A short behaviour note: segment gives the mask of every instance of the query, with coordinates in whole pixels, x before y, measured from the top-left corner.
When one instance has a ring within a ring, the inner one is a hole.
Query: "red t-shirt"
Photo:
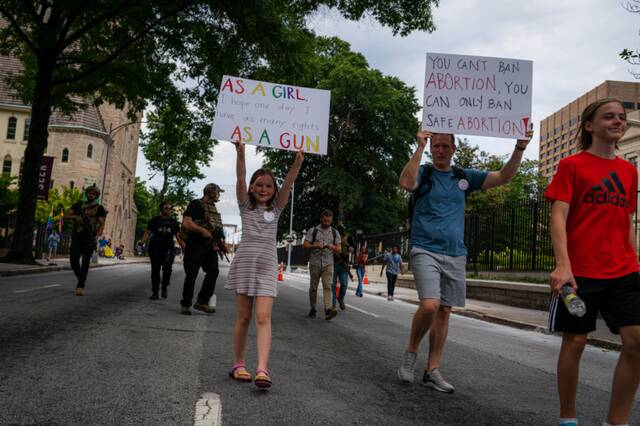
[[[631,163],[617,157],[613,159],[605,159],[584,151],[560,160],[557,172],[544,195],[550,201],[564,201],[570,205],[566,226],[568,253],[574,276],[599,279],[620,277],[638,270],[638,260],[630,239],[631,214],[636,211],[636,195],[638,179],[637,171]]]

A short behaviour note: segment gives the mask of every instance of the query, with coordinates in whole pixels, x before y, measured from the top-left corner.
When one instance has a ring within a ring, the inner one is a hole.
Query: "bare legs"
[[[640,326],[629,326],[620,328],[620,333],[623,345],[617,365],[614,374],[611,399],[608,413],[607,422],[611,424],[628,424],[631,410],[640,380]]]
[[[273,303],[273,298],[258,296],[254,297],[240,294],[236,294],[236,302],[237,312],[233,335],[233,342],[234,364],[245,364],[246,341],[254,304],[255,304],[255,317],[258,351],[258,369],[267,369],[271,343],[271,319]]]

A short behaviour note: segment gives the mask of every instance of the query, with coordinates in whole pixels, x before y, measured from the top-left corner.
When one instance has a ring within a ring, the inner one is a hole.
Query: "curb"
[[[0,270],[0,277],[4,277],[26,275],[42,273],[62,271],[71,270],[71,266],[39,266],[39,267],[11,270]],[[90,264],[90,269],[111,266],[121,266],[135,264],[139,264],[148,263],[148,260],[142,261],[134,261],[119,263],[114,263],[108,264],[102,263],[94,264]]]
[[[548,335],[552,334],[560,336],[562,333],[550,332],[547,327],[498,316],[486,314],[472,310],[461,309],[459,310],[453,310],[452,313],[458,315],[480,320],[487,322],[503,325],[519,329],[533,331]],[[622,344],[603,339],[589,337],[586,344],[603,349],[619,351],[622,349]],[[418,306],[418,301],[412,299],[400,298],[395,299]],[[383,292],[376,292],[364,290],[365,293],[382,297]]]

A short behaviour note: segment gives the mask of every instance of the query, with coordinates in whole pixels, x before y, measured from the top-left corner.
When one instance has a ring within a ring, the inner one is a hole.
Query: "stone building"
[[[126,253],[130,253],[134,244],[137,212],[133,199],[140,124],[140,119],[130,120],[126,111],[107,104],[97,107],[90,105],[69,117],[55,112],[50,119],[48,144],[45,155],[54,157],[51,185],[55,187],[63,186],[82,189],[93,184],[102,190],[102,203],[108,211],[104,233],[111,238],[114,244],[125,244]],[[0,56],[0,158],[3,174],[19,176],[27,142],[31,106],[22,103],[4,81],[4,77],[20,70],[21,65],[18,59]]]

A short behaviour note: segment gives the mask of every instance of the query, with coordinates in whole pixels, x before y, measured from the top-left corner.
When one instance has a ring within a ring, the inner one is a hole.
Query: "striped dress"
[[[264,207],[256,206],[253,210],[249,208],[250,204],[248,199],[243,203],[239,205],[241,216],[242,238],[237,251],[231,264],[225,288],[233,290],[237,293],[252,296],[262,296],[277,297],[277,261],[276,240],[278,221],[281,212],[275,207],[269,212]]]

